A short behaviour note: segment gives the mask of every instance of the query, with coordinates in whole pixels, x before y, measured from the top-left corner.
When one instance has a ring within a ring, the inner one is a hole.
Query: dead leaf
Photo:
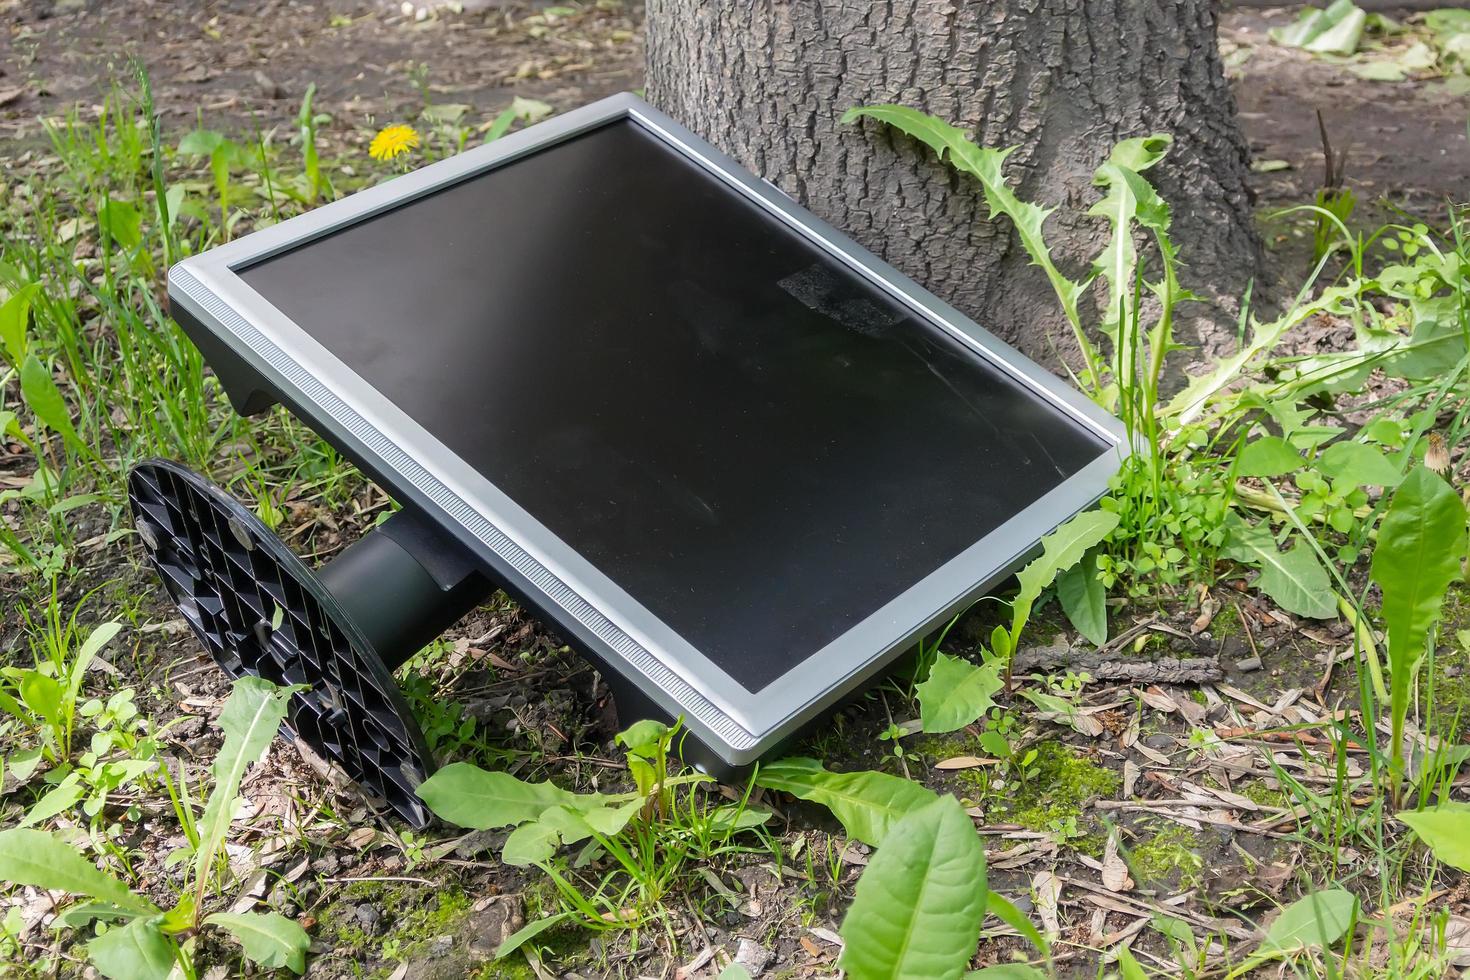
[[[824,927],[812,927],[807,931],[812,935],[826,943],[842,948],[844,942],[839,935],[833,931]]]
[[[1470,918],[1459,915],[1451,915],[1446,923],[1444,941],[1447,954],[1451,957],[1450,964],[1457,967],[1470,967]]]
[[[1212,794],[1227,803],[1236,808],[1254,812],[1262,809],[1259,805],[1249,798],[1239,794],[1212,787],[1200,787],[1206,792]]]
[[[16,101],[24,95],[27,90],[25,86],[17,86],[0,90],[0,106],[4,106]]]
[[[1135,714],[1126,730],[1119,740],[1120,746],[1125,749],[1133,746],[1138,741],[1140,728],[1138,716]]]
[[[1038,916],[1041,920],[1045,934],[1053,941],[1060,937],[1061,932],[1058,911],[1062,885],[1061,879],[1051,871],[1042,871],[1033,876],[1031,884],[1035,899],[1035,905]]]
[[[1139,697],[1150,706],[1165,713],[1179,712],[1179,706],[1175,699],[1156,686],[1152,686],[1139,693]]]
[[[1201,604],[1201,612],[1191,625],[1190,630],[1191,634],[1199,634],[1209,627],[1216,613],[1220,607],[1220,603],[1212,596],[1206,595]]]
[[[1115,828],[1109,835],[1102,860],[1101,880],[1105,888],[1113,892],[1122,892],[1130,890],[1134,884],[1128,873],[1127,865],[1119,855],[1119,847],[1118,832]]]
[[[1165,754],[1148,746],[1144,743],[1140,741],[1133,746],[1135,750],[1157,764],[1166,766],[1171,764],[1169,757]]]
[[[961,770],[998,764],[999,760],[993,759],[986,759],[971,755],[963,755],[942,760],[934,764],[935,769],[947,771],[954,770]]]
[[[377,831],[371,827],[358,827],[348,834],[345,843],[354,850],[362,850],[374,842],[377,837]]]
[[[1122,799],[1130,799],[1134,797],[1137,782],[1141,771],[1139,766],[1131,760],[1125,760],[1123,767],[1122,786]]]

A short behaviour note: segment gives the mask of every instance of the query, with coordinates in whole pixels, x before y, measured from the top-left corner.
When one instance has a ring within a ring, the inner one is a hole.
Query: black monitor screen
[[[241,277],[321,344],[746,688],[758,691],[1101,455],[1109,446],[935,325],[917,316],[638,124],[624,120],[591,131],[250,266]]]

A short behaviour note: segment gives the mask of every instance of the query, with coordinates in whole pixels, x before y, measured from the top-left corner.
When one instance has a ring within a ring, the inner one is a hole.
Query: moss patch
[[[1142,884],[1158,884],[1168,882],[1177,871],[1178,875],[1176,884],[1180,888],[1188,888],[1198,883],[1205,859],[1198,853],[1201,842],[1199,835],[1182,825],[1170,824],[1148,841],[1135,847],[1129,856],[1132,870]]]
[[[412,960],[426,951],[433,940],[444,935],[456,935],[473,902],[461,888],[447,883],[432,890],[410,884],[363,881],[350,884],[342,893],[342,897],[322,914],[331,931],[330,941],[359,963],[381,960],[386,961],[377,969],[365,972],[364,976],[387,976],[402,961]],[[360,926],[354,915],[356,906],[366,904],[377,910],[387,927],[381,934],[373,935]]]
[[[1278,789],[1272,790],[1261,780],[1253,780],[1243,788],[1242,795],[1258,805],[1263,807],[1284,808],[1291,805],[1288,795],[1283,791]]]
[[[961,732],[947,735],[922,735],[916,738],[905,740],[905,751],[933,761],[940,761],[958,756],[969,755],[984,757],[988,754],[981,745],[978,737]]]
[[[1220,608],[1212,619],[1209,628],[1211,635],[1218,639],[1244,634],[1239,612],[1234,604],[1225,604]]]
[[[1054,832],[1072,821],[1083,838],[1069,842],[1079,850],[1090,853],[1101,850],[1101,840],[1093,833],[1096,822],[1083,816],[1086,805],[1098,798],[1116,794],[1120,784],[1119,774],[1085,758],[1063,743],[1050,740],[1035,746],[1036,755],[1023,781],[1013,772],[1008,775],[1005,793],[990,801],[992,818],[1015,824],[1036,832]],[[980,773],[972,777],[979,781],[987,780],[990,776]]]

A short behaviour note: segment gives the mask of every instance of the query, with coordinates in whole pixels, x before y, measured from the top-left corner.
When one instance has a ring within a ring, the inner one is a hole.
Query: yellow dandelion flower
[[[420,136],[411,126],[398,124],[385,127],[376,134],[369,147],[369,155],[376,160],[390,160],[420,146]]]

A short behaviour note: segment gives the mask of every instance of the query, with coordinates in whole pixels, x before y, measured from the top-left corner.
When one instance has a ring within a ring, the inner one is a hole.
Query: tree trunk
[[[1218,53],[1216,10],[1207,0],[647,0],[647,94],[655,104],[1003,338],[1053,367],[1076,350],[1043,275],[1028,260],[1005,219],[989,220],[978,184],[953,173],[921,144],[872,122],[843,126],[838,120],[849,106],[901,102],[963,126],[982,146],[1017,146],[1007,169],[1022,198],[1060,207],[1045,226],[1063,268],[1078,272],[1105,240],[1103,222],[1083,214],[1096,198],[1091,174],[1119,138],[1167,131],[1176,141],[1164,163],[1148,173],[1174,210],[1174,238],[1184,248],[1184,285],[1228,304],[1256,271],[1259,253],[1247,188],[1248,154]],[[1207,330],[1182,339],[1217,346]]]

